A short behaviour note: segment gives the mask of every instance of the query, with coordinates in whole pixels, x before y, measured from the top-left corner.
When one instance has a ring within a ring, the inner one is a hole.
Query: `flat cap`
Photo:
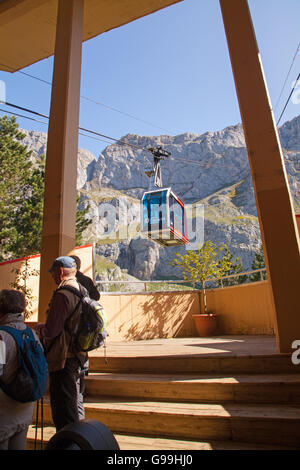
[[[77,268],[75,260],[71,257],[67,256],[62,256],[55,259],[49,271],[50,273],[54,268],[58,267],[67,268]]]

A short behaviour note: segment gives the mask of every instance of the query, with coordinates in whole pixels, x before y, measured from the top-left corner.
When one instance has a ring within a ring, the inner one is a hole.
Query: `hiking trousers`
[[[84,387],[84,377],[87,372],[86,364],[82,365],[80,361],[75,357],[73,358],[67,358],[64,369],[63,369],[49,373],[49,382],[50,402],[52,413],[52,417],[57,431],[59,430],[69,423],[75,423],[85,418],[83,399]]]

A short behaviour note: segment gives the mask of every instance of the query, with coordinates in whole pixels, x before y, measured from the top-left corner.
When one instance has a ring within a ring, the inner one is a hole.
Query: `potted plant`
[[[209,336],[215,333],[217,325],[217,318],[218,314],[215,312],[208,311],[207,304],[206,288],[207,282],[224,276],[232,268],[232,262],[228,256],[222,256],[223,250],[226,254],[228,249],[226,244],[217,245],[209,240],[203,244],[199,250],[189,251],[184,255],[176,254],[176,258],[171,262],[172,266],[179,265],[182,269],[182,274],[184,279],[192,283],[195,288],[196,283],[201,283],[202,289],[200,293],[200,313],[193,315],[193,317],[197,331],[200,336]],[[201,312],[201,293],[203,302],[203,312]]]

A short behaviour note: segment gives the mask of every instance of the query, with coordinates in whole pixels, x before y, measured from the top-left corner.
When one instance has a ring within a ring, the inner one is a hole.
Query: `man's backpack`
[[[107,318],[103,307],[96,301],[90,298],[86,289],[82,285],[80,291],[70,286],[64,286],[55,291],[57,292],[61,290],[67,290],[79,297],[82,308],[82,312],[74,332],[71,332],[72,337],[71,348],[74,353],[87,352],[96,349],[105,344],[105,340],[108,335],[106,330],[107,324]]]
[[[0,329],[10,334],[14,339],[17,347],[18,363],[18,370],[13,380],[8,385],[0,380],[0,386],[6,394],[15,400],[23,403],[36,401],[42,398],[46,392],[47,386],[47,370],[48,372],[47,362],[42,348],[40,344],[29,327],[22,330],[18,330],[14,328],[6,326],[1,326]]]

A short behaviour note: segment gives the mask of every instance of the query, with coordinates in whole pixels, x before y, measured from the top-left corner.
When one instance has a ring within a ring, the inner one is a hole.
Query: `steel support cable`
[[[25,115],[14,112],[11,112],[0,108],[0,112],[1,112],[9,114],[16,116],[36,122],[41,123],[45,125],[48,125],[48,123],[31,117],[25,116]],[[92,139],[110,144],[111,142],[107,140],[105,140],[91,136],[85,134],[81,132],[79,132],[79,134],[85,137]]]
[[[138,121],[143,122],[143,123],[159,129],[167,132],[170,134],[174,134],[169,130],[161,127],[142,119],[125,112],[118,109],[105,104],[91,98],[84,96],[81,95],[80,98],[93,103],[97,105],[102,106],[115,112],[122,114]],[[23,75],[34,79],[48,85],[52,86],[52,82],[45,80],[23,71],[18,70],[17,73],[19,73]],[[2,66],[8,68],[10,68],[13,73],[15,71],[9,66],[5,64],[1,63],[0,64]]]
[[[49,124],[43,121],[38,120],[31,117],[26,116],[18,113],[8,111],[0,108],[0,110],[1,112],[10,114],[16,116],[26,119],[36,122],[41,123],[47,125]],[[1,100],[0,103],[3,103]]]
[[[34,118],[13,112],[8,111],[1,108],[0,107],[0,112],[6,113],[23,118],[36,122],[48,125],[46,122],[38,120]],[[79,132],[79,134],[85,137],[99,141],[107,143],[111,143],[110,142],[96,137],[87,135],[82,133],[83,132]],[[186,181],[188,182],[177,182],[171,183],[169,184],[174,184],[179,185],[179,184],[183,185],[188,184],[192,184],[195,182],[191,181]],[[195,163],[199,164],[197,163],[199,162],[191,161],[187,160],[176,157],[176,160],[180,160]],[[132,144],[124,143],[120,145],[130,145]],[[171,159],[173,158],[172,156]],[[153,163],[148,163],[151,164]],[[127,188],[130,189],[132,188]]]
[[[169,134],[173,134],[170,130],[163,128],[141,118],[137,117],[113,107],[100,102],[94,99],[81,95],[80,98],[95,104],[99,106],[102,106],[108,109],[126,116],[132,119],[134,119],[155,128],[168,132]],[[19,73],[24,75],[25,76],[32,78],[48,85],[52,86],[52,83],[46,80],[40,78],[28,73],[21,71],[16,71]]]
[[[144,147],[129,143],[120,139],[117,139],[89,129],[81,127],[79,127],[79,130],[93,134],[93,136],[98,136],[114,141],[118,145],[122,145],[127,146],[153,154],[149,149]],[[12,107],[25,112],[36,115],[36,116],[44,118],[48,120],[49,116],[18,105],[0,100],[0,103],[4,104],[10,107]],[[171,159],[198,165],[203,167],[202,163],[193,160],[189,160],[179,157],[175,157],[171,155],[170,157]],[[1,109],[0,111],[4,112],[8,112],[10,114],[14,114],[24,118],[30,119],[45,124],[44,122],[35,120],[32,118],[18,114],[5,111]],[[91,138],[93,137],[81,133],[85,137]],[[99,139],[93,138],[97,140],[101,140]]]
[[[292,89],[288,98],[281,114],[277,122],[277,126],[278,126],[282,117],[289,102],[292,96],[295,89],[300,78],[300,73],[299,73],[297,78]]]
[[[86,132],[92,133],[92,134],[112,140],[119,143],[123,145],[128,145],[135,148],[142,150],[148,150],[140,146],[128,143],[119,139],[114,138],[100,133],[95,131],[80,127],[79,126],[79,130]],[[37,116],[42,117],[48,120],[49,116],[43,114],[29,109],[9,102],[7,102],[0,100],[0,103],[4,104],[10,107],[11,107],[33,114]],[[22,117],[26,118],[27,117],[23,115],[19,115],[17,116]],[[41,121],[39,121],[37,122],[42,122],[43,124],[47,124]],[[0,111],[7,112],[3,110],[2,110]],[[18,114],[14,113],[12,113],[16,115]],[[90,136],[85,136],[88,137]]]
[[[285,80],[282,88],[278,99],[275,106],[275,112],[276,110],[283,92],[289,76],[292,68],[294,64],[298,51],[299,53],[300,47],[300,41],[299,43],[296,50],[295,54],[292,60],[292,62]]]

